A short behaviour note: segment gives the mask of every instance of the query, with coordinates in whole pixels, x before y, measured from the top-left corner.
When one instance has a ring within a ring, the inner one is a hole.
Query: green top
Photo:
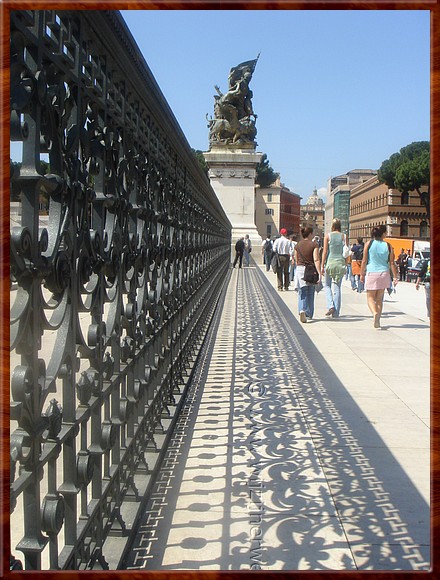
[[[344,235],[339,232],[331,232],[329,236],[328,253],[326,261],[325,270],[337,284],[342,279],[346,271],[346,267],[345,258],[343,257]]]

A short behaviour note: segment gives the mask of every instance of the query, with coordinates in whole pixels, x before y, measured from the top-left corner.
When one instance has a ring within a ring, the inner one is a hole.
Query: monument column
[[[215,88],[218,94],[214,96],[214,117],[208,120],[209,134],[209,151],[203,154],[209,169],[209,178],[223,208],[232,225],[232,242],[234,247],[236,240],[248,234],[253,245],[261,246],[262,240],[258,233],[255,223],[255,186],[256,168],[264,154],[256,152],[255,136],[257,132],[255,126],[256,116],[253,112],[251,99],[252,95],[249,84],[257,62],[258,58],[254,60],[243,62],[230,70],[228,81],[228,91],[223,94],[217,86]]]
[[[262,154],[250,149],[219,147],[213,147],[210,151],[203,154],[208,165],[211,184],[219,199],[222,206],[232,225],[232,237],[234,245],[236,240],[248,233],[252,243],[261,245],[262,240],[258,233],[255,223],[255,187],[256,167],[261,160]]]

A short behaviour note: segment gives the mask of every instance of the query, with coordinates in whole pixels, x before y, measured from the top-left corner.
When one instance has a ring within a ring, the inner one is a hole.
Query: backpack
[[[355,261],[356,260],[361,261],[363,258],[363,247],[362,245],[359,249],[358,248],[354,254]]]
[[[272,244],[270,240],[266,240],[264,247],[264,251],[267,252],[272,249]]]

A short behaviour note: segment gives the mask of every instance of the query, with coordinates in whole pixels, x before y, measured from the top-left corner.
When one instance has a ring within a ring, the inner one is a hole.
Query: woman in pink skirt
[[[386,226],[381,225],[373,228],[371,234],[371,240],[365,245],[362,262],[360,279],[365,285],[365,289],[367,292],[367,304],[374,318],[373,323],[374,328],[380,329],[380,319],[382,312],[384,291],[391,286],[390,269],[392,272],[394,285],[398,284],[397,273],[397,269],[394,260],[394,254],[392,246],[383,240],[386,230]]]

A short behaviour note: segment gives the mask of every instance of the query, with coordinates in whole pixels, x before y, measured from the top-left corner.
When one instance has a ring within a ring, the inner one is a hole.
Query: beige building
[[[315,188],[312,195],[307,200],[305,204],[301,206],[301,228],[308,226],[314,227],[314,235],[320,236],[321,240],[324,236],[325,228],[325,203],[322,198],[318,197],[317,189]]]
[[[301,196],[291,191],[278,178],[275,183],[268,187],[264,187],[256,186],[255,203],[255,223],[259,234],[264,240],[267,235],[273,237],[279,236],[279,232],[281,228],[286,228],[289,234],[298,236],[300,232],[300,204]]]
[[[426,209],[422,203],[419,194],[415,191],[405,194],[395,189],[389,189],[387,185],[380,183],[376,175],[367,181],[353,188],[350,193],[350,226],[349,239],[352,244],[358,236],[369,240],[372,227],[378,225],[387,225],[387,231],[386,236],[396,238],[411,238],[419,240],[429,240],[430,235]]]
[[[350,171],[345,174],[330,178],[328,181],[325,221],[325,231],[329,232],[331,228],[331,223],[334,217],[341,219],[341,229],[343,233],[348,234],[350,227],[350,207],[351,191],[359,185],[372,178],[378,172],[370,169],[356,169]]]

